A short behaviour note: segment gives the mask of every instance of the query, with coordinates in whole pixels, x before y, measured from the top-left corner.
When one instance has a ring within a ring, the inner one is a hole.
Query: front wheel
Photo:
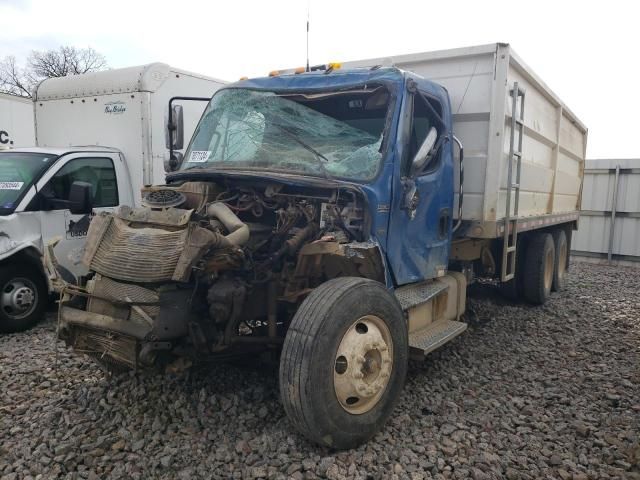
[[[31,327],[41,319],[45,311],[47,300],[47,292],[43,277],[35,268],[21,265],[8,265],[0,267],[0,332],[6,333],[23,331]]]
[[[280,391],[286,413],[296,428],[312,441],[328,447],[341,449],[352,448],[368,440],[381,428],[393,410],[405,380],[408,358],[408,345],[407,330],[402,312],[398,303],[381,283],[368,279],[347,277],[330,280],[318,287],[304,300],[293,319],[286,335],[280,363]]]

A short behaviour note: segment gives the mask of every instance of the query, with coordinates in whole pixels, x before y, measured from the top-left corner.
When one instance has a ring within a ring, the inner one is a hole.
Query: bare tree
[[[44,51],[32,51],[26,61],[26,65],[22,67],[17,63],[15,57],[9,56],[0,62],[0,91],[27,97],[31,97],[34,89],[40,81],[49,78],[80,74],[107,69],[107,63],[105,57],[91,48],[78,48],[70,46],[61,46],[61,48]]]

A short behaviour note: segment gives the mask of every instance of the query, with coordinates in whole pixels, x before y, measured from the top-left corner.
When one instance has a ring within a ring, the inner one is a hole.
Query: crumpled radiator
[[[231,232],[226,236],[202,227],[190,220],[193,210],[170,208],[162,210],[122,207],[113,213],[104,212],[92,219],[88,232],[83,261],[90,269],[107,277],[119,280],[140,283],[153,283],[170,281],[187,282],[190,278],[192,266],[210,249],[226,248],[247,243],[249,232],[248,227],[238,219],[226,205],[219,203],[209,205],[207,211],[213,216],[220,219]]]
[[[92,220],[88,235],[87,244],[83,261],[87,264],[90,269],[108,277],[126,281],[139,282],[158,282],[171,280],[181,255],[186,245],[189,229],[185,228],[175,231],[149,227],[133,228],[120,218],[110,215],[99,215]]]
[[[127,207],[121,207],[115,213],[104,212],[92,219],[87,236],[83,263],[92,270],[105,276],[119,280],[140,283],[153,283],[170,281],[185,282],[189,280],[192,266],[208,249],[228,245],[228,241],[221,235],[199,226],[194,222],[189,221],[192,211],[173,208],[157,211],[146,208],[131,209]]]
[[[122,319],[136,321],[144,325],[157,316],[160,310],[160,305],[138,305],[133,308],[125,305],[119,305],[109,301],[108,299],[131,302],[155,303],[159,302],[159,296],[157,292],[137,285],[119,282],[98,274],[86,285],[93,296],[88,299],[87,311]]]

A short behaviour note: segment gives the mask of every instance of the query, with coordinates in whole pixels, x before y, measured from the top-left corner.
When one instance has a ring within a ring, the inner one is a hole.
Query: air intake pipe
[[[215,202],[208,205],[207,210],[207,217],[219,220],[229,232],[224,238],[232,245],[238,246],[242,246],[248,241],[250,232],[248,226],[238,218],[236,214],[225,204],[221,202]]]

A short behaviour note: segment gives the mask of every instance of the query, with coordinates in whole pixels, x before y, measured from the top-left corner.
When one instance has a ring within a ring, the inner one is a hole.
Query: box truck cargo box
[[[33,105],[31,99],[10,94],[0,93],[0,149],[14,148],[33,145],[35,141]]]
[[[164,164],[169,158],[169,151],[166,145],[166,126],[169,100],[174,97],[186,96],[208,98],[225,82],[220,80],[181,70],[159,63],[149,65],[111,70],[61,78],[50,79],[42,82],[36,90],[35,104],[36,140],[39,147],[98,146],[106,146],[118,148],[128,160],[132,183],[136,189],[136,199],[140,186],[164,182]],[[201,101],[177,101],[183,108],[183,127],[189,139],[207,103]]]

